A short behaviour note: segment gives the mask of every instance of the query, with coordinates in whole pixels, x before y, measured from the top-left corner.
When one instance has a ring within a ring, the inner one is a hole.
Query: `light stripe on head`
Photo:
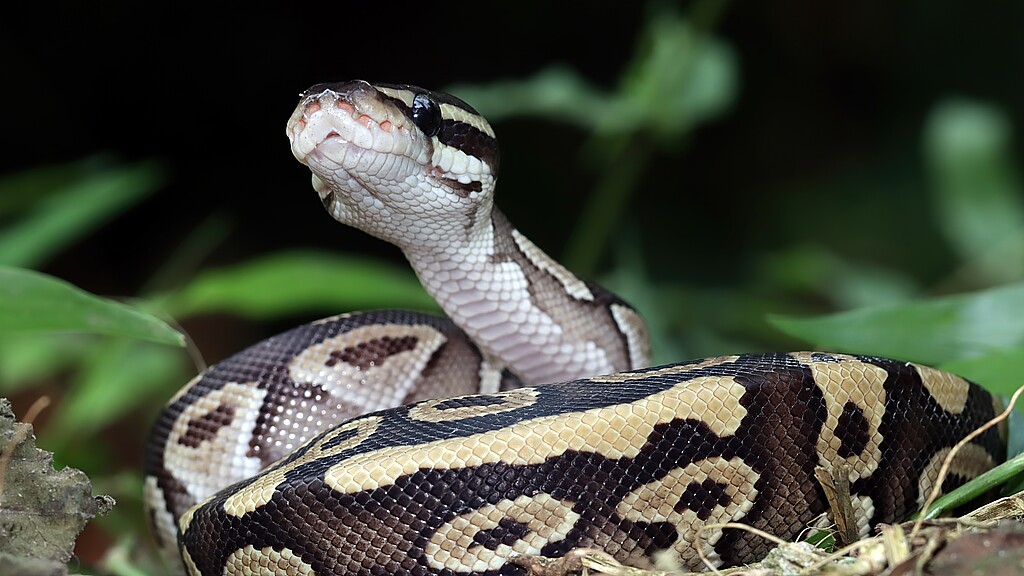
[[[485,119],[470,106],[458,98],[444,93],[436,92],[409,85],[385,84],[371,84],[376,90],[402,108],[407,117],[412,118],[415,98],[422,95],[427,97],[437,105],[441,119],[441,128],[434,137],[436,142],[454,148],[468,156],[477,158],[488,165],[492,174],[496,174],[498,166],[498,149],[493,129]]]

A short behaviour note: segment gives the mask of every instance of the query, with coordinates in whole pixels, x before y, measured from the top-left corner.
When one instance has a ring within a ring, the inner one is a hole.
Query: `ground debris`
[[[877,536],[859,540],[831,554],[806,542],[784,543],[778,546],[761,562],[742,567],[723,569],[708,568],[708,572],[732,576],[900,576],[908,575],[949,576],[977,573],[989,576],[1018,575],[1024,572],[1024,492],[992,502],[959,518],[928,520],[916,525],[911,523],[877,526]],[[520,554],[511,561],[527,569],[527,576],[685,576],[693,574],[663,566],[661,570],[647,570],[622,565],[600,550],[576,549],[559,559]]]
[[[17,574],[21,576],[62,576],[67,573],[66,564],[72,557],[75,539],[90,519],[97,515],[104,514],[113,506],[114,500],[107,496],[93,497],[91,483],[83,472],[70,468],[54,471],[51,453],[36,448],[31,425],[16,421],[9,401],[0,397],[0,574]]]

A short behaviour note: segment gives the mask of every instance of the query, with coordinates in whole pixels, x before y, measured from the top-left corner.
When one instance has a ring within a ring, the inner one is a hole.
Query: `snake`
[[[1004,432],[989,428],[951,455],[954,445],[997,413],[1000,402],[981,387],[959,376],[910,362],[831,352],[745,353],[651,367],[650,331],[638,311],[606,289],[578,277],[526,238],[493,203],[499,160],[496,134],[481,114],[454,96],[409,85],[351,81],[313,86],[303,94],[286,127],[293,154],[312,173],[312,184],[329,216],[398,247],[446,317],[399,310],[353,312],[311,322],[250,346],[198,375],[167,402],[152,428],[144,457],[145,503],[154,538],[178,567],[192,576],[437,575],[522,576],[524,555],[560,558],[574,550],[596,547],[626,565],[649,569],[659,557],[689,571],[744,564],[760,560],[775,545],[736,522],[790,540],[809,527],[827,527],[835,520],[815,470],[847,476],[858,534],[911,514],[935,487],[947,491],[990,469],[1003,458]]]

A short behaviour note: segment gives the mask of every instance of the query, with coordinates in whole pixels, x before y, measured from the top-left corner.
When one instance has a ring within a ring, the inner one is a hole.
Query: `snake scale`
[[[145,462],[147,506],[156,538],[192,576],[311,575],[520,575],[525,569],[511,560],[517,553],[558,557],[578,547],[598,547],[626,564],[647,567],[666,550],[684,569],[705,569],[701,553],[716,567],[748,563],[763,557],[771,544],[749,532],[717,525],[735,520],[790,540],[808,526],[828,525],[828,507],[813,470],[848,470],[859,531],[904,517],[923,501],[952,445],[995,414],[997,403],[986,391],[962,378],[919,365],[873,357],[816,352],[734,355],[650,368],[647,328],[635,310],[614,295],[571,274],[516,230],[492,204],[498,161],[494,131],[470,106],[452,96],[411,86],[354,82],[314,86],[304,94],[287,127],[294,156],[312,171],[313,185],[331,216],[398,246],[449,319],[402,311],[355,312],[307,324],[248,348],[196,377],[168,403],[152,430]],[[960,450],[942,487],[947,490],[988,469],[1002,457],[1002,437],[993,428]]]

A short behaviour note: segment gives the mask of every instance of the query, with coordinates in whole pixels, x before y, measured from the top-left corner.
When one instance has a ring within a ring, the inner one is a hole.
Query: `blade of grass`
[[[886,306],[871,307],[818,317],[804,318],[770,315],[767,321],[786,334],[806,341],[820,348],[846,352],[889,356],[934,365],[944,362],[974,358],[1007,348],[1024,345],[1024,323],[1019,321],[1024,315],[1024,282],[971,293]]]
[[[44,200],[38,203],[34,210],[0,234],[0,265],[28,267],[37,267],[51,256],[155,190],[162,180],[162,171],[154,162],[142,162],[131,166],[106,169],[78,179],[57,190],[47,192]]]
[[[55,332],[79,332],[129,336],[168,345],[184,346],[183,336],[158,318],[127,305],[90,294],[62,280],[35,271],[0,266],[0,334]]]
[[[988,492],[997,488],[1024,472],[1024,455],[1019,455],[977,477],[937,499],[922,516],[926,519],[932,519],[957,508]]]
[[[372,259],[315,252],[288,251],[264,256],[242,264],[206,272],[174,294],[164,299],[164,307],[178,318],[205,312],[229,312],[252,318],[263,319],[294,313],[328,311],[334,313],[348,310],[387,307],[397,307],[437,311],[437,306],[420,285],[413,274],[405,268]]]

